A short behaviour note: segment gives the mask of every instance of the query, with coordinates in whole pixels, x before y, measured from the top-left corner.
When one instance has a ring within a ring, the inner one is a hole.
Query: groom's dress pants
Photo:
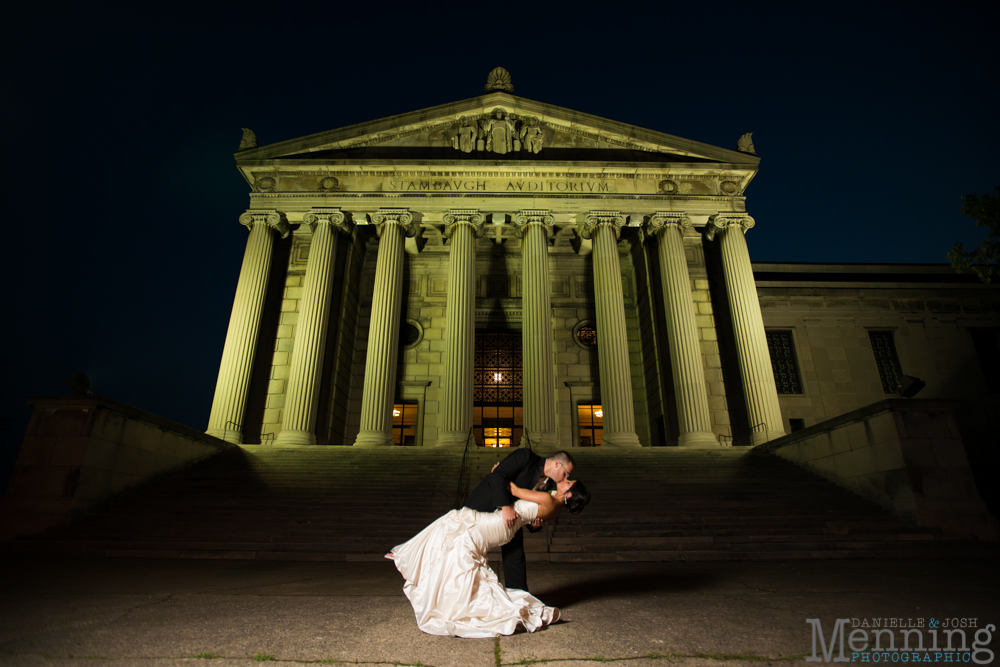
[[[528,591],[526,576],[526,559],[525,555],[523,529],[519,529],[509,542],[501,547],[504,575],[504,584],[506,588],[518,589]]]
[[[487,475],[466,498],[465,506],[480,512],[491,512],[502,506],[513,505],[515,501],[507,489],[506,482],[512,481],[522,488],[533,488],[543,473],[545,460],[526,448],[521,448],[505,458],[494,471]],[[523,529],[517,531],[512,540],[502,547],[505,587],[527,591],[526,570],[526,559],[524,550]]]

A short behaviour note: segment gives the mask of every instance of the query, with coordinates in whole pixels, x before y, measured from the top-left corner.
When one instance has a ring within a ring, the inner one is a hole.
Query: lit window
[[[393,418],[393,423],[392,427],[394,444],[404,446],[414,446],[416,443],[418,404],[394,404],[392,412]]]
[[[593,326],[586,325],[579,328],[576,333],[577,340],[583,345],[587,347],[593,347],[597,345],[597,337],[596,330]]]
[[[603,437],[603,410],[601,405],[596,405],[580,404],[578,407],[578,415],[580,447],[595,447],[601,444]]]
[[[523,432],[522,341],[520,332],[477,332],[475,336],[475,365],[473,379],[473,437],[478,444],[487,447],[518,447],[522,441]]]

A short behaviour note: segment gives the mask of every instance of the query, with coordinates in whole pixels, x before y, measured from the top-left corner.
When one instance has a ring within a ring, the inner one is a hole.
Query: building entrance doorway
[[[519,332],[478,332],[475,338],[474,412],[473,417],[474,435],[477,442],[486,447],[517,447],[520,443],[523,431],[523,404],[522,337]]]

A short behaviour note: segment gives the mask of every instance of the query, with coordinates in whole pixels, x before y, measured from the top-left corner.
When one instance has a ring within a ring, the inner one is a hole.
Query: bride
[[[429,634],[476,638],[513,634],[519,623],[531,633],[558,620],[561,612],[556,608],[547,606],[526,591],[504,588],[488,563],[488,551],[509,541],[516,531],[538,519],[544,522],[556,518],[564,508],[572,514],[578,514],[591,499],[582,483],[566,479],[551,492],[531,491],[510,484],[511,494],[519,499],[513,504],[517,517],[512,527],[506,527],[500,510],[490,513],[478,512],[468,508],[453,510],[436,520],[406,543],[397,546],[385,556],[392,559],[405,579],[404,592],[412,604],[419,629]]]

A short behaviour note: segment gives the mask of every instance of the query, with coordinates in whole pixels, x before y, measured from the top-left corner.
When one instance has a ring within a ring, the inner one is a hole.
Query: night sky
[[[2,245],[4,335],[0,438],[7,460],[17,451],[29,414],[27,394],[69,394],[64,378],[87,371],[96,392],[193,427],[205,429],[247,233],[236,219],[249,206],[248,187],[233,165],[243,126],[255,130],[261,145],[481,95],[488,71],[501,65],[511,72],[516,95],[734,150],[739,135],[752,131],[761,169],[746,192],[748,211],[758,222],[747,238],[754,261],[940,263],[953,242],[977,245],[984,234],[960,213],[961,196],[1000,185],[997,29],[999,15],[954,2],[927,9],[911,3],[859,6],[803,3],[767,10],[723,3],[509,3],[415,4],[412,10],[385,3],[332,4],[244,3],[226,9],[161,3],[162,14],[128,5],[103,10],[86,3],[25,3],[5,12],[0,31],[5,64],[0,108],[5,230]]]

